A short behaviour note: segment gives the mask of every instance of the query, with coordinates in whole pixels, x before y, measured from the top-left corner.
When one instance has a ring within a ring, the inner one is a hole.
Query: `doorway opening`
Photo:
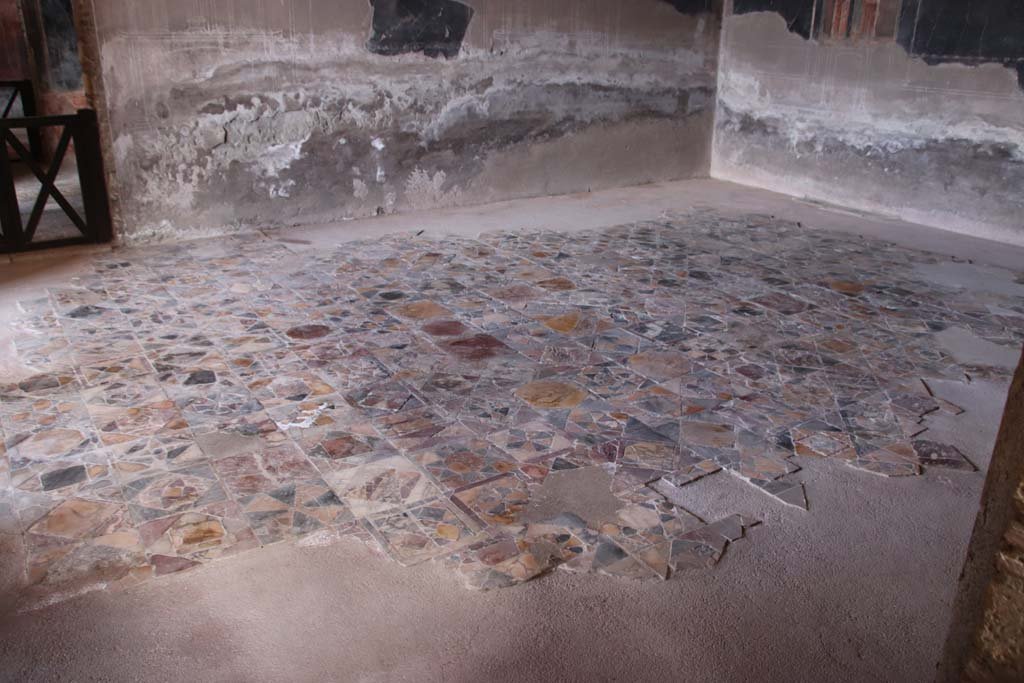
[[[0,138],[3,148],[0,163],[0,252],[13,252],[71,244],[108,241],[112,238],[109,208],[95,113],[89,107],[90,97],[83,71],[74,0],[0,0],[0,33],[4,39],[0,51]]]

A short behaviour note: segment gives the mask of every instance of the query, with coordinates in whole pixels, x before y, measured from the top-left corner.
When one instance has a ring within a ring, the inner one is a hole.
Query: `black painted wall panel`
[[[995,62],[1017,69],[1021,87],[1024,88],[1024,0],[901,0],[896,30],[896,41],[912,55],[920,57],[930,64],[946,62],[980,63]],[[790,31],[809,39],[817,33],[814,23],[820,24],[826,9],[822,0],[734,0],[734,14],[766,11],[777,13],[785,19]],[[895,7],[890,5],[882,8],[888,27]],[[881,39],[891,36],[891,28],[884,28],[877,37]]]
[[[903,44],[912,54],[956,58],[992,60],[1009,60],[1024,59],[1024,0],[976,0],[972,3],[961,0],[917,0],[914,4],[918,5],[911,41]],[[901,40],[909,37],[901,34]]]
[[[928,63],[956,62],[971,63],[997,62],[1017,69],[1019,85],[1024,89],[1024,0],[976,0],[972,3],[961,0],[904,0],[898,31],[897,40],[910,54],[921,57]]]
[[[790,31],[809,39],[812,36],[815,0],[734,0],[733,10],[735,14],[743,14],[763,11],[776,12],[782,16],[786,21]]]
[[[366,47],[375,54],[392,55],[421,52],[430,57],[455,58],[458,54],[474,12],[468,5],[452,0],[370,0],[373,7],[372,33]]]
[[[713,11],[715,3],[713,0],[663,0],[670,4],[678,11],[684,14],[696,14]]]

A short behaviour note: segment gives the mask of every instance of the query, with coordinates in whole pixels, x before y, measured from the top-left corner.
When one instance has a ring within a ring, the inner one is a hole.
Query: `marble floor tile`
[[[754,496],[813,515],[820,502],[799,469],[810,459],[887,477],[918,476],[940,467],[954,476],[978,476],[973,454],[937,440],[929,427],[936,415],[953,420],[966,410],[933,396],[928,380],[1006,379],[1005,368],[960,363],[936,341],[941,331],[957,328],[989,343],[1018,348],[1024,337],[1020,303],[1000,293],[947,289],[914,274],[940,257],[858,237],[820,232],[768,217],[728,217],[696,210],[657,221],[570,233],[536,230],[431,239],[411,234],[389,235],[306,252],[233,238],[193,246],[157,245],[114,256],[101,254],[68,282],[21,302],[10,329],[17,360],[37,373],[15,382],[0,380],[0,530],[25,534],[25,595],[41,600],[167,575],[273,542],[308,544],[350,535],[374,544],[403,565],[438,560],[479,590],[514,585],[556,569],[652,580],[716,565],[756,522],[736,514],[706,522],[684,507],[686,487],[706,477],[739,476]],[[601,491],[576,490],[582,501],[613,501],[612,510],[584,520],[571,494],[557,514],[535,518],[540,492],[571,471],[605,473]]]
[[[479,529],[478,525],[468,521],[466,516],[448,501],[443,499],[418,503],[407,510],[397,510],[376,515],[366,519],[372,532],[390,555],[404,565],[410,565],[454,553],[473,542]]]
[[[442,490],[430,480],[427,474],[402,454],[392,451],[347,458],[332,471],[324,473],[324,477],[333,490],[357,518],[361,518],[397,509],[404,509],[421,502],[442,497]]]

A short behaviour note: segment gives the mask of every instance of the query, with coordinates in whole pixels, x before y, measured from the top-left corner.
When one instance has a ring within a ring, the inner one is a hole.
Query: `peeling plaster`
[[[353,188],[353,195],[358,199],[365,199],[369,194],[369,190],[365,182],[358,178],[353,178],[352,182]]]
[[[422,209],[438,207],[449,207],[459,205],[462,199],[462,188],[455,187],[445,190],[447,176],[444,171],[437,171],[433,175],[422,169],[416,168],[409,176],[405,184],[405,193],[408,200],[414,209]]]
[[[1019,90],[1014,70],[999,64],[966,65],[951,63],[930,65],[893,42],[815,43],[790,32],[781,16],[764,12],[727,17],[723,36],[712,176],[990,238],[1024,244],[1024,116],[1024,94]]]
[[[786,122],[786,139],[792,148],[812,142],[820,129],[833,129],[832,135],[844,144],[866,153],[896,152],[938,141],[975,140],[1005,147],[1016,160],[1024,162],[1024,127],[1014,127],[1006,117],[994,118],[979,112],[945,109],[919,112],[914,116],[885,115],[880,111],[885,105],[873,90],[876,84],[869,81],[852,83],[840,77],[834,79],[832,88],[819,88],[815,92],[834,103],[827,108],[809,107],[803,102],[778,97],[753,69],[739,69],[723,72],[719,79],[719,101],[731,110],[738,112],[757,112],[758,116]],[[878,46],[878,60],[885,64],[907,59],[905,53],[896,45]],[[973,68],[989,72],[997,80],[1013,77],[1003,66],[991,64]],[[929,67],[918,61],[917,65],[922,71],[939,68],[948,71],[965,68],[958,65]],[[849,106],[841,106],[843,101],[849,102]]]
[[[706,118],[713,106],[718,27],[701,19],[679,18],[686,28],[678,45],[656,50],[608,42],[608,36],[589,32],[568,35],[540,28],[528,34],[495,30],[489,48],[466,45],[457,61],[434,60],[418,55],[381,56],[368,53],[351,34],[320,36],[313,51],[305,40],[279,33],[212,29],[157,35],[140,34],[111,36],[102,46],[113,130],[118,133],[113,153],[122,188],[129,240],[194,231],[231,231],[239,224],[269,227],[504,198],[474,184],[477,176],[508,151],[592,129],[650,121]],[[594,184],[622,185],[646,180],[621,174],[614,165],[599,167]],[[686,177],[695,163],[682,157],[657,179]],[[506,197],[541,193],[550,183],[531,180]],[[662,140],[636,140],[638,153]],[[703,145],[694,145],[694,160],[703,157]]]

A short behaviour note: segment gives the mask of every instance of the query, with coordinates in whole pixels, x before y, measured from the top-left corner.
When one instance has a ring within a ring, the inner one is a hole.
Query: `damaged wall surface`
[[[961,3],[950,0],[737,0],[724,21],[712,176],[990,238],[1024,245],[1024,91],[1017,75],[1024,61],[1024,33],[1014,27],[1024,26],[1024,2],[1005,0]]]
[[[553,3],[546,0],[314,0],[308,1],[208,0],[200,16],[190,2],[93,0],[123,236],[129,240],[213,234],[237,228],[270,227],[331,221],[386,212],[473,203],[708,175],[720,20],[714,2],[575,0]]]
[[[0,0],[0,80],[22,80],[29,77],[29,68],[20,12],[17,0]]]

